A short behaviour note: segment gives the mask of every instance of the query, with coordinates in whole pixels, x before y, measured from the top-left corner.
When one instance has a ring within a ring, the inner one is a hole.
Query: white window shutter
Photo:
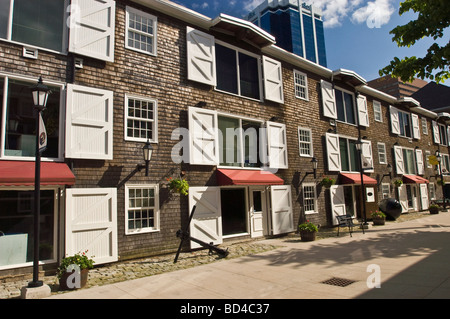
[[[223,243],[222,232],[221,206],[220,187],[189,187],[189,214],[191,214],[194,206],[196,207],[190,226],[190,234],[192,237],[208,243],[216,245]],[[192,241],[190,243],[191,249],[203,247],[202,246]]]
[[[447,134],[448,146],[450,146],[450,126],[447,126]]]
[[[335,94],[334,89],[332,83],[321,80],[321,86],[322,104],[323,112],[324,116],[330,118],[337,119],[337,112],[335,98]]]
[[[334,225],[338,225],[338,221],[336,217],[342,215],[346,215],[345,197],[344,194],[344,186],[342,185],[334,185],[330,187],[330,196],[332,212],[332,224]]]
[[[271,214],[272,226],[272,235],[282,234],[294,231],[293,214],[292,200],[291,185],[278,185],[276,186],[271,186],[271,204],[272,210]]]
[[[215,111],[211,110],[194,107],[190,107],[188,112],[189,118],[189,139],[190,137],[189,148],[190,164],[197,165],[219,165],[219,144],[218,129],[217,114]]]
[[[363,167],[365,172],[374,172],[373,158],[372,147],[371,141],[366,140],[362,140],[363,144],[362,145],[362,157]]]
[[[216,74],[215,41],[214,36],[189,27],[186,28],[187,35],[187,65],[188,79],[194,81],[214,86],[216,86]]]
[[[328,170],[331,171],[340,171],[341,169],[341,164],[340,149],[339,138],[338,134],[326,133],[326,146],[327,154]]]
[[[117,261],[118,257],[117,222],[117,188],[72,188],[66,190],[66,240],[65,255],[71,255],[88,250],[88,256],[94,256],[93,259],[96,265]]]
[[[402,213],[408,212],[408,199],[407,194],[406,185],[402,184],[404,185],[399,186],[398,189],[399,201],[402,207]]]
[[[70,14],[74,17],[71,21],[69,41],[69,51],[78,54],[110,62],[114,62],[115,28],[115,1],[111,0],[72,0],[70,8]]]
[[[429,207],[428,188],[427,184],[424,183],[419,185],[420,188],[419,188],[421,203],[421,209],[423,210],[427,210]]]
[[[412,125],[413,137],[413,138],[418,139],[420,139],[420,133],[419,118],[417,114],[411,114]]]
[[[369,127],[369,118],[368,113],[367,100],[366,96],[360,95],[358,95],[357,99],[358,117],[359,121],[359,125],[362,126]]]
[[[434,143],[439,144],[440,142],[440,133],[438,123],[436,121],[432,121],[432,123],[433,139]]]
[[[109,160],[113,159],[113,92],[99,89],[71,84],[67,84],[66,109],[66,123],[65,156],[68,158],[93,159],[98,159]]]
[[[419,175],[423,175],[424,173],[424,165],[423,154],[422,150],[418,149],[416,149],[415,152],[417,168],[417,174]]]
[[[391,132],[395,134],[400,134],[400,126],[398,109],[390,105],[390,114],[391,128]]]
[[[402,175],[405,173],[404,164],[403,152],[402,147],[398,146],[394,146],[394,150],[395,160],[396,171],[397,175]]]
[[[286,138],[286,125],[281,123],[272,122],[268,121],[266,125],[267,125],[267,138],[268,146],[269,166],[270,168],[287,169],[288,167],[287,139]]]
[[[284,103],[283,85],[282,70],[281,62],[275,60],[264,56],[263,57],[264,84],[265,99],[268,100],[279,103]]]

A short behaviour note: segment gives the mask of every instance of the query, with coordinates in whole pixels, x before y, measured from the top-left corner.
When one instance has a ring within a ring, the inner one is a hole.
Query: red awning
[[[227,185],[283,185],[284,181],[272,173],[266,171],[256,170],[249,170],[227,169],[217,169],[217,179],[218,185],[222,186]]]
[[[0,161],[0,186],[34,186],[35,178],[35,162],[13,161]],[[75,177],[69,168],[65,163],[41,162],[41,185],[73,185],[75,182]]]
[[[426,179],[416,175],[403,175],[403,182],[406,184],[416,183],[419,184],[425,183],[429,183],[430,182]]]
[[[341,184],[361,184],[361,175],[358,173],[340,173],[341,180]],[[377,181],[374,179],[368,176],[363,174],[363,182],[366,186],[366,184],[371,185],[377,185]]]

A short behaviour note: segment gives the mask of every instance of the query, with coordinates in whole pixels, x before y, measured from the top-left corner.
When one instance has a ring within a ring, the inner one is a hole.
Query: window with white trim
[[[436,198],[435,184],[433,183],[429,183],[428,186],[429,193],[430,199],[431,200],[435,200]]]
[[[422,124],[422,133],[426,135],[428,135],[428,132],[427,121],[425,117],[423,117],[421,118]]]
[[[215,44],[217,83],[216,89],[222,91],[258,100],[261,100],[261,96],[260,85],[261,81],[260,68],[260,57],[249,52],[229,46],[222,42],[217,41]]]
[[[66,32],[65,23],[65,12],[67,5],[67,1],[42,0],[38,1],[20,0],[0,0],[0,38],[52,50],[59,52],[63,52],[64,33]]]
[[[303,185],[302,183],[303,197],[303,203],[304,213],[307,214],[316,213],[317,211],[317,200],[316,189],[316,185],[312,183],[304,183]]]
[[[377,143],[378,154],[379,158],[379,163],[382,164],[386,164],[387,162],[386,154],[386,150],[385,143]]]
[[[295,70],[294,71],[294,77],[295,95],[296,97],[301,99],[308,100],[307,76],[305,73]]]
[[[382,117],[381,103],[378,101],[374,100],[373,102],[374,116],[374,120],[378,122],[383,122]]]
[[[159,218],[160,220],[158,185],[125,185],[125,234],[133,234],[157,231],[159,231],[160,225]]]
[[[415,153],[413,149],[403,148],[402,149],[403,155],[404,173],[407,174],[415,175],[417,173],[416,168],[416,164]]]
[[[125,98],[125,140],[144,142],[148,139],[152,142],[157,142],[157,101],[155,100],[136,96],[126,95]]]
[[[299,145],[299,152],[300,156],[305,156],[309,157],[313,156],[313,151],[312,134],[311,130],[312,129],[299,127],[298,129]]]
[[[450,169],[450,164],[449,155],[445,154],[441,154],[442,156],[441,165],[442,169],[442,173],[445,174],[449,173]]]
[[[384,199],[389,198],[390,196],[390,184],[388,183],[382,183],[381,187],[382,197]]]
[[[425,155],[427,166],[427,168],[432,168],[432,166],[429,161],[429,158],[431,154],[431,152],[427,150],[425,150]]]
[[[125,42],[125,47],[134,50],[147,54],[156,55],[157,51],[157,18],[154,16],[136,9],[126,6],[126,19]]]
[[[410,113],[407,113],[399,110],[398,113],[399,124],[400,130],[400,134],[398,135],[405,137],[412,137],[412,132],[411,117]]]
[[[352,124],[356,124],[354,94],[346,91],[335,88],[335,95],[337,114],[337,120],[347,123]]]

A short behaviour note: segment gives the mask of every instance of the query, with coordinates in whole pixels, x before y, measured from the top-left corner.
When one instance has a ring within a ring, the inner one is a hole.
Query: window
[[[412,137],[411,128],[411,117],[409,113],[401,112],[403,111],[398,111],[398,115],[400,132],[400,136],[408,137]]]
[[[316,189],[315,184],[304,183],[302,187],[303,189],[303,202],[304,212],[305,214],[312,213],[316,213],[317,211],[317,202]]]
[[[33,108],[33,102],[30,87],[35,85],[35,81],[25,80],[11,76],[2,78],[0,75],[0,93],[1,113],[6,115],[2,120],[0,127],[4,127],[5,131],[0,135],[4,137],[0,153],[2,157],[17,157],[34,159],[35,155],[36,134],[35,136],[36,119]],[[46,129],[48,138],[47,143],[47,148],[42,154],[42,158],[62,158],[62,122],[60,108],[61,110],[61,93],[62,87],[47,84],[52,93],[49,95],[46,109],[41,113]],[[6,105],[3,104],[5,100],[3,95],[6,91]]]
[[[311,129],[298,127],[299,145],[299,150],[300,156],[306,156],[310,157],[313,156],[313,151],[312,136]]]
[[[132,8],[127,6],[126,11],[126,28],[125,35],[126,37],[125,42],[126,48],[153,55],[156,55],[157,31],[157,18],[154,16]]]
[[[427,168],[432,168],[432,166],[429,161],[429,158],[431,154],[430,151],[426,150],[425,153],[425,159],[427,164]]]
[[[382,118],[381,103],[379,101],[375,101],[374,99],[373,103],[374,115],[374,120],[379,122],[383,122]]]
[[[298,71],[294,69],[294,75],[295,95],[296,97],[301,99],[308,100],[308,95],[307,78],[306,74]]]
[[[428,131],[427,122],[426,118],[422,117],[421,119],[422,123],[422,133],[426,135],[428,135]]]
[[[383,143],[377,143],[378,153],[379,159],[379,163],[381,164],[385,164],[387,163],[386,152],[385,144]]]
[[[415,175],[416,173],[416,166],[414,150],[410,149],[403,148],[402,150],[403,154],[404,168],[404,174],[410,174]]]
[[[157,101],[140,97],[130,96],[126,95],[125,100],[126,107],[125,108],[125,140],[140,141],[144,142],[148,139],[152,142],[157,142]]]
[[[5,247],[9,249],[0,249],[0,269],[6,268],[13,265],[29,263],[31,265],[33,258],[33,242],[34,226],[33,219],[34,190],[23,190],[17,189],[1,189],[0,194],[0,228],[2,233],[0,237],[0,248]],[[56,199],[58,192],[52,189],[42,189],[40,197],[40,249],[39,260],[56,260],[56,245],[57,235],[55,231],[58,213],[58,200]]]
[[[441,166],[442,164],[442,172],[444,173],[448,173],[450,170],[450,168],[449,155],[444,154],[440,154],[442,155]]]
[[[382,183],[381,188],[382,194],[382,198],[385,199],[390,197],[390,184],[388,183]]]
[[[259,138],[261,123],[239,118],[219,115],[218,118],[218,127],[222,137],[222,142],[220,146],[219,156],[220,160],[220,165],[224,166],[243,167],[261,167],[261,163],[259,155],[259,149],[260,143]]]
[[[341,171],[348,171],[359,172],[360,163],[359,156],[358,152],[356,148],[356,140],[354,140],[343,138],[339,138],[340,149],[341,165]]]
[[[216,57],[217,81],[216,89],[222,91],[232,93],[237,95],[259,100],[261,99],[260,90],[259,57],[250,53],[247,53],[216,43],[215,48]]]
[[[448,142],[447,135],[447,131],[446,126],[442,124],[438,124],[440,140],[440,144],[446,146],[448,145],[447,140]]]
[[[125,190],[125,208],[126,212],[125,216],[126,234],[142,233],[146,232],[157,231],[159,230],[159,210],[158,185],[126,185]]]
[[[436,199],[435,184],[433,183],[429,183],[428,186],[430,198],[430,200],[434,200]]]
[[[354,98],[353,94],[337,89],[335,89],[335,94],[337,114],[337,120],[351,124],[356,124],[355,113]]]
[[[53,50],[63,52],[63,41],[65,29],[65,1],[44,0],[40,1],[24,0],[0,0],[0,38]],[[11,6],[13,6],[12,17],[9,16]]]

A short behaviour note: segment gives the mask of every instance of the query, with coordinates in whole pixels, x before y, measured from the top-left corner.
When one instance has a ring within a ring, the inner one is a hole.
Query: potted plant
[[[333,185],[335,184],[335,179],[334,179],[330,177],[323,177],[323,178],[320,183],[320,185],[324,186],[325,188],[329,188]]]
[[[445,181],[441,179],[439,180],[437,180],[437,184],[440,186],[444,186],[445,185]]]
[[[169,178],[167,179],[169,188],[171,191],[185,195],[188,195],[189,184],[188,183],[185,179],[179,178]]]
[[[314,224],[310,222],[307,220],[306,222],[299,225],[298,227],[302,241],[314,241],[316,237],[316,232],[318,231],[318,227]]]
[[[89,269],[93,268],[94,260],[86,255],[87,251],[75,254],[72,256],[68,256],[62,259],[59,267],[58,267],[56,275],[59,280],[60,288],[61,290],[65,290],[79,288],[83,288],[87,282]]]
[[[402,186],[403,182],[401,179],[397,179],[393,181],[393,183],[395,187],[399,187]]]
[[[429,206],[429,210],[430,214],[438,214],[439,212],[439,206],[436,204],[432,204]]]
[[[383,212],[379,211],[374,211],[376,212],[371,212],[371,216],[373,221],[373,225],[385,225],[385,222],[386,216]]]

